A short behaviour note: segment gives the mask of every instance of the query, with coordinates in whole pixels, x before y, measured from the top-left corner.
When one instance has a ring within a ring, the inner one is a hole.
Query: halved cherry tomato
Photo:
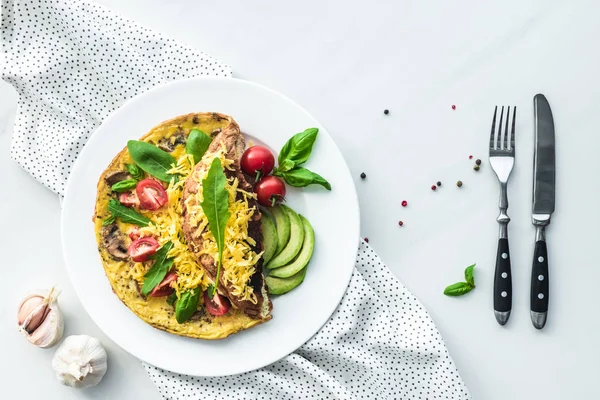
[[[209,295],[207,290],[204,294],[204,300],[205,306],[208,312],[214,316],[218,316],[226,314],[230,310],[230,305],[229,301],[226,297],[216,293],[212,299],[210,299]]]
[[[243,153],[241,160],[241,168],[247,175],[255,176],[258,181],[261,176],[265,176],[271,173],[274,167],[275,162],[274,157],[270,150],[268,148],[261,146],[252,146]]]
[[[168,202],[168,195],[161,183],[153,179],[145,179],[137,183],[136,190],[136,194],[139,199],[141,208],[148,210],[156,210]]]
[[[148,294],[152,297],[162,297],[170,295],[175,291],[170,284],[177,280],[178,276],[175,272],[169,272],[161,282]]]
[[[128,235],[131,240],[134,241],[140,238],[141,236],[141,234],[138,226],[135,225],[128,230]]]
[[[130,207],[139,206],[140,203],[138,197],[136,193],[132,191],[128,192],[125,192],[120,194],[119,199],[120,203],[126,207]]]
[[[258,203],[266,207],[274,206],[284,200],[286,193],[286,188],[284,182],[280,178],[273,176],[265,176],[256,184],[255,189]]]
[[[148,260],[150,256],[154,254],[160,246],[156,239],[149,237],[142,237],[132,242],[128,248],[128,252],[134,262],[143,262]]]

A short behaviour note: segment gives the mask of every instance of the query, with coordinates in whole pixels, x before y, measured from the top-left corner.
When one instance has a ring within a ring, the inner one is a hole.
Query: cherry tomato
[[[145,179],[137,183],[136,190],[136,194],[139,199],[141,208],[148,210],[156,210],[164,205],[168,202],[168,195],[161,183],[153,179]]]
[[[128,230],[128,235],[131,240],[134,241],[140,238],[141,236],[141,234],[138,226],[135,225]]]
[[[229,301],[226,297],[216,293],[212,299],[209,298],[208,290],[204,294],[204,300],[205,306],[207,310],[211,315],[218,316],[226,314],[230,310],[230,305]]]
[[[285,183],[280,178],[273,176],[265,176],[256,184],[255,189],[257,196],[258,203],[266,207],[274,206],[284,200],[286,193]]]
[[[120,194],[119,198],[119,202],[123,205],[127,207],[130,207],[139,206],[140,203],[138,197],[136,193],[132,191],[128,192],[125,192]]]
[[[131,243],[128,249],[128,252],[134,262],[143,262],[148,260],[150,256],[154,254],[160,246],[156,239],[149,237],[144,237],[136,240]]]
[[[174,289],[172,288],[171,284],[177,280],[178,276],[175,272],[169,272],[161,282],[148,294],[152,297],[162,297],[167,296],[173,293]]]
[[[245,151],[241,159],[241,168],[247,175],[255,176],[257,181],[262,176],[266,176],[270,174],[274,168],[275,160],[273,155],[270,150],[263,146],[252,146]]]

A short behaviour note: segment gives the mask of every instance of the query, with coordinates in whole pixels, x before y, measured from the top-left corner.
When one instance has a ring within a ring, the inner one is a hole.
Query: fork
[[[496,220],[499,224],[499,239],[496,260],[494,283],[494,311],[497,322],[501,325],[505,325],[510,316],[512,305],[512,287],[511,264],[508,239],[508,225],[510,218],[507,214],[508,205],[507,184],[514,165],[515,155],[515,131],[516,107],[513,107],[511,132],[509,137],[509,123],[511,107],[506,107],[506,121],[503,131],[504,106],[502,106],[498,125],[496,125],[498,106],[495,107],[491,131],[489,161],[497,177],[500,185],[499,215]]]

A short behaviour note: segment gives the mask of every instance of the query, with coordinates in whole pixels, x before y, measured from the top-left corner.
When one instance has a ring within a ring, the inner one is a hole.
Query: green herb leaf
[[[317,137],[318,132],[318,128],[309,128],[304,131],[295,135],[287,141],[280,151],[278,159],[278,163],[281,169],[282,167],[291,169],[289,162],[286,165],[285,160],[289,160],[294,163],[294,167],[304,163],[308,160]]]
[[[281,172],[284,172],[292,170],[295,166],[296,166],[294,162],[288,159],[285,159],[279,166],[277,170]]]
[[[117,192],[121,193],[122,192],[128,191],[136,187],[137,183],[137,180],[133,179],[128,179],[116,183],[111,186],[111,190]]]
[[[173,306],[177,300],[177,296],[176,293],[173,293],[167,297],[166,301],[169,305]]]
[[[173,243],[169,241],[162,246],[158,251],[149,258],[155,261],[154,262],[151,267],[144,276],[145,278],[142,289],[142,294],[146,296],[163,280],[173,264],[173,258],[167,258],[167,254],[173,247]]]
[[[139,181],[144,179],[145,175],[143,171],[135,164],[126,164],[126,167],[131,176],[135,179]]]
[[[108,209],[114,217],[121,219],[123,222],[135,224],[139,226],[146,226],[152,221],[146,217],[134,210],[124,206],[118,201],[114,199],[110,199],[108,205]]]
[[[111,215],[103,219],[102,226],[107,226],[115,222],[116,219],[114,215],[111,214]]]
[[[321,176],[307,169],[302,167],[298,167],[290,171],[285,172],[277,171],[278,176],[281,176],[290,186],[297,187],[305,187],[312,184],[317,184],[322,186],[326,188],[327,190],[331,190],[331,186],[328,181]]]
[[[198,287],[182,293],[181,298],[177,301],[176,306],[176,318],[177,322],[181,324],[189,320],[194,313],[197,309],[199,301],[200,295],[200,289]]]
[[[458,282],[445,288],[444,293],[445,295],[450,296],[461,296],[471,291],[471,290],[475,287],[470,285],[466,282]]]
[[[475,287],[474,274],[474,269],[476,264],[474,264],[467,267],[464,272],[466,282],[472,287],[474,288]]]
[[[203,181],[203,201],[201,204],[203,211],[206,216],[212,233],[218,246],[219,255],[218,253],[217,273],[215,279],[215,285],[218,285],[220,274],[224,244],[224,239],[226,223],[230,215],[228,204],[229,199],[229,195],[225,188],[226,182],[226,178],[219,158],[215,158],[212,163],[208,173],[206,177]]]
[[[176,163],[176,159],[170,154],[149,143],[135,140],[129,140],[127,146],[131,157],[139,167],[146,172],[164,182],[170,182],[175,176],[167,173],[172,167]]]
[[[196,129],[192,129],[188,137],[186,147],[186,153],[192,155],[194,159],[194,163],[197,164],[202,158],[204,154],[209,147],[212,141],[212,138],[204,132],[200,130]]]

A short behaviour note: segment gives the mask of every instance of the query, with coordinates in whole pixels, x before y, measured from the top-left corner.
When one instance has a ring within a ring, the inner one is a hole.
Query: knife
[[[533,224],[536,228],[536,239],[532,267],[530,302],[530,317],[535,328],[541,329],[545,326],[547,318],[549,294],[548,263],[548,256],[545,231],[551,220],[551,216],[555,209],[555,131],[553,118],[550,106],[544,94],[537,94],[534,98],[534,117],[535,143],[532,218]]]

